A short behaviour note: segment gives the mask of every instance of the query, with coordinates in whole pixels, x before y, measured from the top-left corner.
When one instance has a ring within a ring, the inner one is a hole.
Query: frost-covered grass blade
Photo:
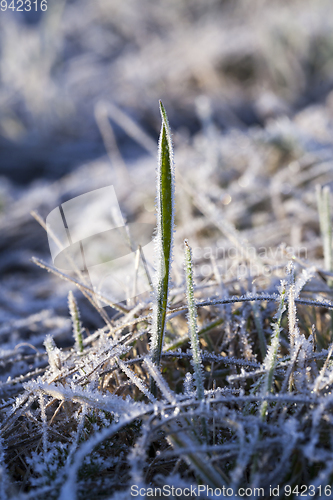
[[[198,335],[197,318],[197,311],[194,299],[193,274],[192,265],[192,255],[190,247],[187,240],[184,241],[185,255],[185,263],[186,285],[186,293],[188,305],[188,319],[189,335],[191,340],[192,360],[195,376],[195,380],[198,399],[204,399],[203,370],[200,349],[200,344]]]
[[[166,112],[160,100],[160,108],[162,123],[159,141],[158,156],[157,181],[157,197],[156,201],[157,209],[157,229],[156,238],[157,266],[155,280],[155,296],[153,308],[153,317],[151,341],[151,360],[159,367],[160,361],[166,322],[166,315],[172,256],[172,252],[174,225],[174,179],[173,150],[170,129]],[[154,383],[152,379],[152,391],[155,392]]]
[[[329,186],[325,186],[323,189],[320,185],[316,185],[317,204],[319,216],[320,226],[321,233],[323,242],[325,269],[331,272],[333,271],[333,262],[332,239],[332,225],[330,209],[331,198],[331,194]],[[330,287],[333,284],[332,280],[330,280]]]
[[[281,322],[283,313],[285,310],[285,303],[286,287],[285,282],[282,281],[280,291],[280,300],[279,307],[278,311],[276,315],[276,322],[272,326],[273,331],[271,341],[271,345],[269,346],[267,354],[264,361],[264,366],[267,371],[265,378],[264,387],[264,393],[267,394],[271,393],[275,367],[277,362],[277,357],[280,341]],[[260,413],[262,418],[265,419],[268,405],[267,401],[264,401],[262,404]]]
[[[75,348],[78,354],[82,353],[83,351],[82,325],[80,317],[80,312],[76,301],[71,290],[68,295],[68,303],[70,315],[72,320],[73,330],[73,334],[75,342]]]

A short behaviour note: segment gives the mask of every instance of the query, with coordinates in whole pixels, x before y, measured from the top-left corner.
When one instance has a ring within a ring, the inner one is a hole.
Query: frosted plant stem
[[[151,358],[153,363],[159,368],[166,321],[166,314],[172,255],[173,236],[174,226],[174,181],[173,152],[170,129],[165,110],[160,100],[160,108],[162,124],[159,142],[157,180],[157,230],[156,239],[157,261],[157,268],[155,276],[155,299],[153,307],[153,315],[151,345]],[[156,386],[153,378],[151,378],[151,392],[156,397]]]
[[[45,408],[44,397],[42,393],[40,393],[39,398],[39,403],[41,412],[42,426],[42,436],[43,446],[44,460],[46,460],[47,451],[48,445],[48,441],[47,432],[48,428],[47,419]]]
[[[75,349],[78,354],[81,354],[83,351],[82,325],[80,318],[80,313],[78,308],[77,303],[72,292],[73,291],[69,291],[68,296],[68,301],[69,311],[71,316],[73,328],[73,332],[75,343]]]
[[[285,282],[282,282],[280,292],[280,302],[278,311],[276,315],[277,322],[272,325],[273,329],[272,339],[271,344],[268,350],[264,363],[267,372],[265,380],[265,393],[268,394],[271,392],[274,372],[277,360],[277,357],[280,341],[281,322],[283,313],[285,310],[285,305],[286,289]],[[267,401],[264,401],[261,406],[260,414],[262,419],[266,418],[268,403]]]
[[[324,260],[325,270],[331,272],[333,271],[333,263],[332,240],[332,224],[330,216],[330,189],[327,185],[322,189],[319,183],[316,187],[317,203],[319,215],[320,229],[323,241]],[[333,314],[331,311],[331,341],[333,337]],[[332,288],[333,286],[333,280],[328,277],[327,282],[328,286]]]
[[[156,400],[152,395],[143,382],[133,371],[128,368],[124,362],[122,362],[120,358],[117,358],[117,363],[121,369],[128,377],[150,401],[155,402]]]
[[[298,337],[299,339],[299,329],[297,323],[297,312],[295,300],[296,296],[295,280],[294,271],[294,263],[290,262],[287,267],[287,271],[289,280],[288,289],[288,323],[289,331],[290,353],[291,358],[294,354],[295,346],[295,342]],[[291,373],[289,380],[289,391],[292,392],[293,382],[293,374]]]
[[[190,247],[187,240],[184,241],[185,249],[185,262],[186,284],[186,291],[188,306],[188,315],[187,315],[189,331],[189,336],[191,341],[192,359],[195,377],[197,396],[199,400],[204,399],[203,371],[198,334],[197,319],[197,310],[194,299],[193,275],[192,266],[192,256]]]
[[[332,225],[330,215],[330,188],[327,186],[322,189],[320,185],[316,186],[317,201],[319,216],[320,228],[323,240],[325,270],[331,272],[333,271],[332,239]],[[333,286],[333,280],[328,280],[329,286]]]
[[[163,378],[160,372],[152,362],[150,358],[146,357],[144,360],[144,364],[147,368],[149,372],[151,377],[155,382],[159,388],[162,394],[165,398],[168,401],[173,404],[176,404],[176,398],[175,396],[169,387],[167,383]]]
[[[197,319],[197,311],[194,299],[193,272],[192,267],[192,252],[187,240],[184,240],[185,256],[186,291],[188,306],[188,315],[187,315],[192,354],[192,362],[194,370],[197,394],[199,401],[204,399],[203,368],[198,334]],[[203,416],[201,420],[203,431],[207,441],[208,438],[206,422]]]
[[[289,328],[290,350],[292,354],[292,350],[293,351],[295,343],[296,318],[295,294],[295,286],[292,282],[289,287],[288,296],[288,320]]]
[[[54,374],[58,373],[62,366],[61,359],[61,353],[59,349],[56,345],[52,336],[48,334],[45,339],[44,344],[48,357],[49,364]]]

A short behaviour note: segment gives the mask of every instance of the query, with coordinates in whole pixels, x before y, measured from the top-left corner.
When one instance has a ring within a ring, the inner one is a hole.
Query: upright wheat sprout
[[[151,344],[151,361],[159,367],[162,348],[166,322],[166,314],[172,255],[173,236],[174,226],[174,178],[173,151],[170,130],[167,115],[161,101],[160,102],[160,109],[162,121],[161,131],[159,140],[157,178],[157,197],[156,201],[157,215],[157,231],[156,236],[157,268],[155,273],[153,314]],[[156,392],[156,387],[152,378],[151,380],[151,389],[154,395]]]

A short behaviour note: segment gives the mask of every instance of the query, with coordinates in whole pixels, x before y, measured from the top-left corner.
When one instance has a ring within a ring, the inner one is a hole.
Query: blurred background
[[[13,12],[9,9],[0,14],[0,174],[22,185],[40,177],[57,179],[84,161],[103,155],[105,150],[94,112],[97,101],[104,100],[112,102],[126,112],[156,139],[159,127],[158,99],[163,99],[173,128],[191,136],[201,128],[200,111],[204,114],[207,101],[197,101],[200,96],[209,97],[209,112],[219,130],[224,131],[231,127],[241,129],[254,125],[263,126],[268,119],[281,115],[290,116],[311,103],[323,103],[333,88],[333,25],[332,4],[330,0],[204,0],[125,0],[48,0],[48,11]],[[115,122],[113,126],[123,158],[129,162],[144,152]]]
[[[0,275],[0,338],[10,347],[20,340],[36,336],[35,345],[42,342],[47,330],[58,339],[71,335],[66,300],[68,284],[40,269],[30,261],[32,254],[51,263],[46,234],[29,213],[37,210],[43,220],[59,204],[81,194],[109,184],[114,184],[122,212],[128,221],[154,222],[155,174],[157,145],[160,123],[158,100],[163,99],[174,135],[176,168],[183,180],[177,180],[177,239],[188,237],[193,245],[203,246],[211,241],[227,246],[225,220],[252,244],[276,247],[282,243],[306,247],[310,259],[322,259],[322,250],[315,197],[315,183],[333,185],[333,13],[331,0],[48,0],[46,12],[24,12],[0,11]],[[85,324],[92,328],[102,323],[87,303],[83,311]],[[200,191],[203,199],[192,196]],[[211,212],[207,200],[215,207]]]

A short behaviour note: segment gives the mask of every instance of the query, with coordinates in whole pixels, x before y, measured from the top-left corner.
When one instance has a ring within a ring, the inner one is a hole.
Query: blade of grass
[[[68,296],[68,303],[70,315],[72,320],[73,330],[73,334],[75,342],[75,349],[78,354],[82,354],[84,349],[83,344],[82,329],[82,325],[80,317],[80,312],[72,291],[69,291]]]
[[[323,242],[324,260],[325,270],[331,272],[333,271],[333,261],[332,238],[332,224],[330,214],[330,200],[331,194],[329,186],[325,186],[324,188],[317,184],[316,187],[317,204],[319,216],[320,228],[322,238]],[[333,314],[331,311],[331,341],[333,338]],[[328,280],[327,278],[327,283],[330,288],[333,288],[333,281],[330,277]]]
[[[323,241],[324,252],[325,270],[329,271],[333,271],[332,238],[332,225],[330,215],[330,188],[327,186],[323,188],[319,185],[316,186],[317,203],[319,216],[320,228],[321,233]],[[329,286],[332,287],[333,283],[332,279],[328,281]]]
[[[174,179],[173,152],[170,129],[167,116],[165,110],[160,100],[160,108],[162,123],[159,144],[157,178],[157,232],[156,237],[157,259],[157,269],[155,275],[155,299],[153,309],[153,318],[151,342],[151,356],[152,362],[159,367],[166,321],[166,314],[172,255],[172,251],[174,224]],[[151,392],[156,396],[156,386],[154,381],[151,377]]]
[[[265,379],[265,385],[264,390],[266,394],[270,394],[272,389],[274,371],[276,366],[277,361],[277,357],[280,344],[281,323],[283,312],[285,311],[286,287],[284,282],[282,282],[280,292],[280,302],[278,311],[276,315],[276,323],[272,325],[273,331],[271,343],[264,361],[264,365],[267,370],[267,373]],[[261,406],[260,414],[262,419],[265,420],[267,412],[268,405],[268,401],[264,401]]]
[[[199,400],[204,400],[204,385],[203,381],[204,377],[204,373],[200,349],[200,344],[198,336],[197,317],[197,310],[194,299],[193,275],[192,264],[192,255],[190,247],[187,240],[184,241],[185,253],[185,263],[186,285],[186,293],[188,305],[188,324],[191,341],[192,363],[194,371],[197,395]],[[202,417],[201,422],[204,435],[208,442],[207,426],[204,417]]]
[[[197,394],[199,400],[204,398],[203,371],[200,349],[200,345],[198,336],[197,319],[197,311],[194,299],[193,277],[191,249],[187,240],[184,241],[185,249],[185,262],[186,284],[186,293],[188,304],[188,320],[189,332],[191,341],[192,359],[195,377]]]

